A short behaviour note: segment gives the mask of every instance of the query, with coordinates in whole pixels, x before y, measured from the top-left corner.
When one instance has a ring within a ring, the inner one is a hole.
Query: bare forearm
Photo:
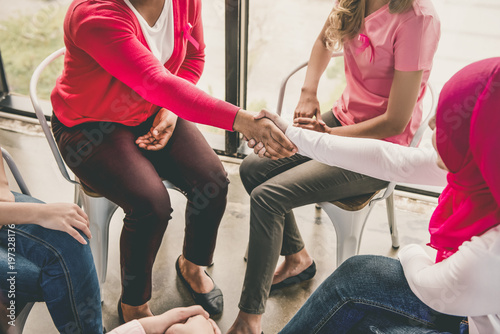
[[[309,93],[316,94],[320,78],[323,73],[327,67],[330,61],[332,54],[332,52],[326,48],[321,39],[322,33],[315,42],[311,53],[307,69],[305,80],[302,89],[302,93]]]
[[[36,223],[39,217],[39,213],[43,208],[43,204],[33,203],[24,203],[4,202],[0,202],[0,225],[16,224],[25,224]]]
[[[339,127],[329,128],[329,133],[331,134],[348,137],[370,138],[377,139],[382,139],[401,134],[404,130],[406,126],[405,127],[399,126],[395,126],[394,122],[390,121],[384,114],[362,122],[356,124]]]

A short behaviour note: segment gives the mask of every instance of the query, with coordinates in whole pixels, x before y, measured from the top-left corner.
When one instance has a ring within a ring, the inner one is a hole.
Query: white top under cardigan
[[[471,334],[479,333],[483,334],[500,333],[500,225],[481,235],[463,243],[454,255],[436,264],[419,245],[409,245],[402,248],[398,254],[406,278],[414,294],[428,306],[442,313],[469,317],[469,329]],[[287,126],[286,135],[298,148],[298,153],[326,164],[336,166],[388,181],[442,186],[446,184],[446,172],[436,166],[437,153],[430,147],[416,148],[406,147],[388,142],[374,139],[343,137]]]
[[[173,52],[174,46],[174,20],[173,15],[172,0],[165,0],[161,14],[155,23],[151,28],[148,23],[131,3],[129,0],[123,0],[133,12],[137,18],[141,27],[142,32],[151,51],[156,58],[164,65],[170,58]]]

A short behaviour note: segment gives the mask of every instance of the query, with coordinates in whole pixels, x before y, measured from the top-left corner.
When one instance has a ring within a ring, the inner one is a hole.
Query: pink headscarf
[[[474,63],[462,69],[449,80],[442,89],[439,100],[436,118],[436,138],[438,151],[449,172],[447,177],[448,185],[440,196],[439,203],[430,221],[429,229],[431,236],[430,246],[438,250],[436,262],[439,262],[456,252],[462,243],[485,232],[500,223],[500,58],[491,58]]]

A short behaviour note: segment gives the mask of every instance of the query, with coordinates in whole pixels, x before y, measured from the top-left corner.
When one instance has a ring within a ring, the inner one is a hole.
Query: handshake
[[[234,130],[241,132],[248,141],[248,146],[254,149],[254,152],[261,157],[267,157],[275,160],[292,156],[298,151],[296,146],[285,136],[285,131],[289,125],[279,116],[266,110],[262,110],[257,114],[253,114],[245,110],[240,110],[237,115],[233,126]]]

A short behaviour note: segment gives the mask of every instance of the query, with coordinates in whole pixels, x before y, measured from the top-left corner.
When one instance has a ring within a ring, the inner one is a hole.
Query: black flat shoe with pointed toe
[[[222,292],[215,283],[208,273],[205,270],[205,274],[213,281],[214,287],[210,292],[206,293],[198,293],[194,291],[190,285],[182,275],[179,264],[180,255],[175,264],[176,268],[177,274],[181,281],[186,287],[190,293],[195,303],[201,306],[212,316],[217,315],[222,313],[223,309],[223,296]]]
[[[270,291],[272,292],[279,289],[297,284],[302,282],[308,280],[312,279],[315,276],[316,272],[316,266],[314,260],[311,265],[300,273],[294,276],[290,277],[289,277],[281,282],[272,285]]]

